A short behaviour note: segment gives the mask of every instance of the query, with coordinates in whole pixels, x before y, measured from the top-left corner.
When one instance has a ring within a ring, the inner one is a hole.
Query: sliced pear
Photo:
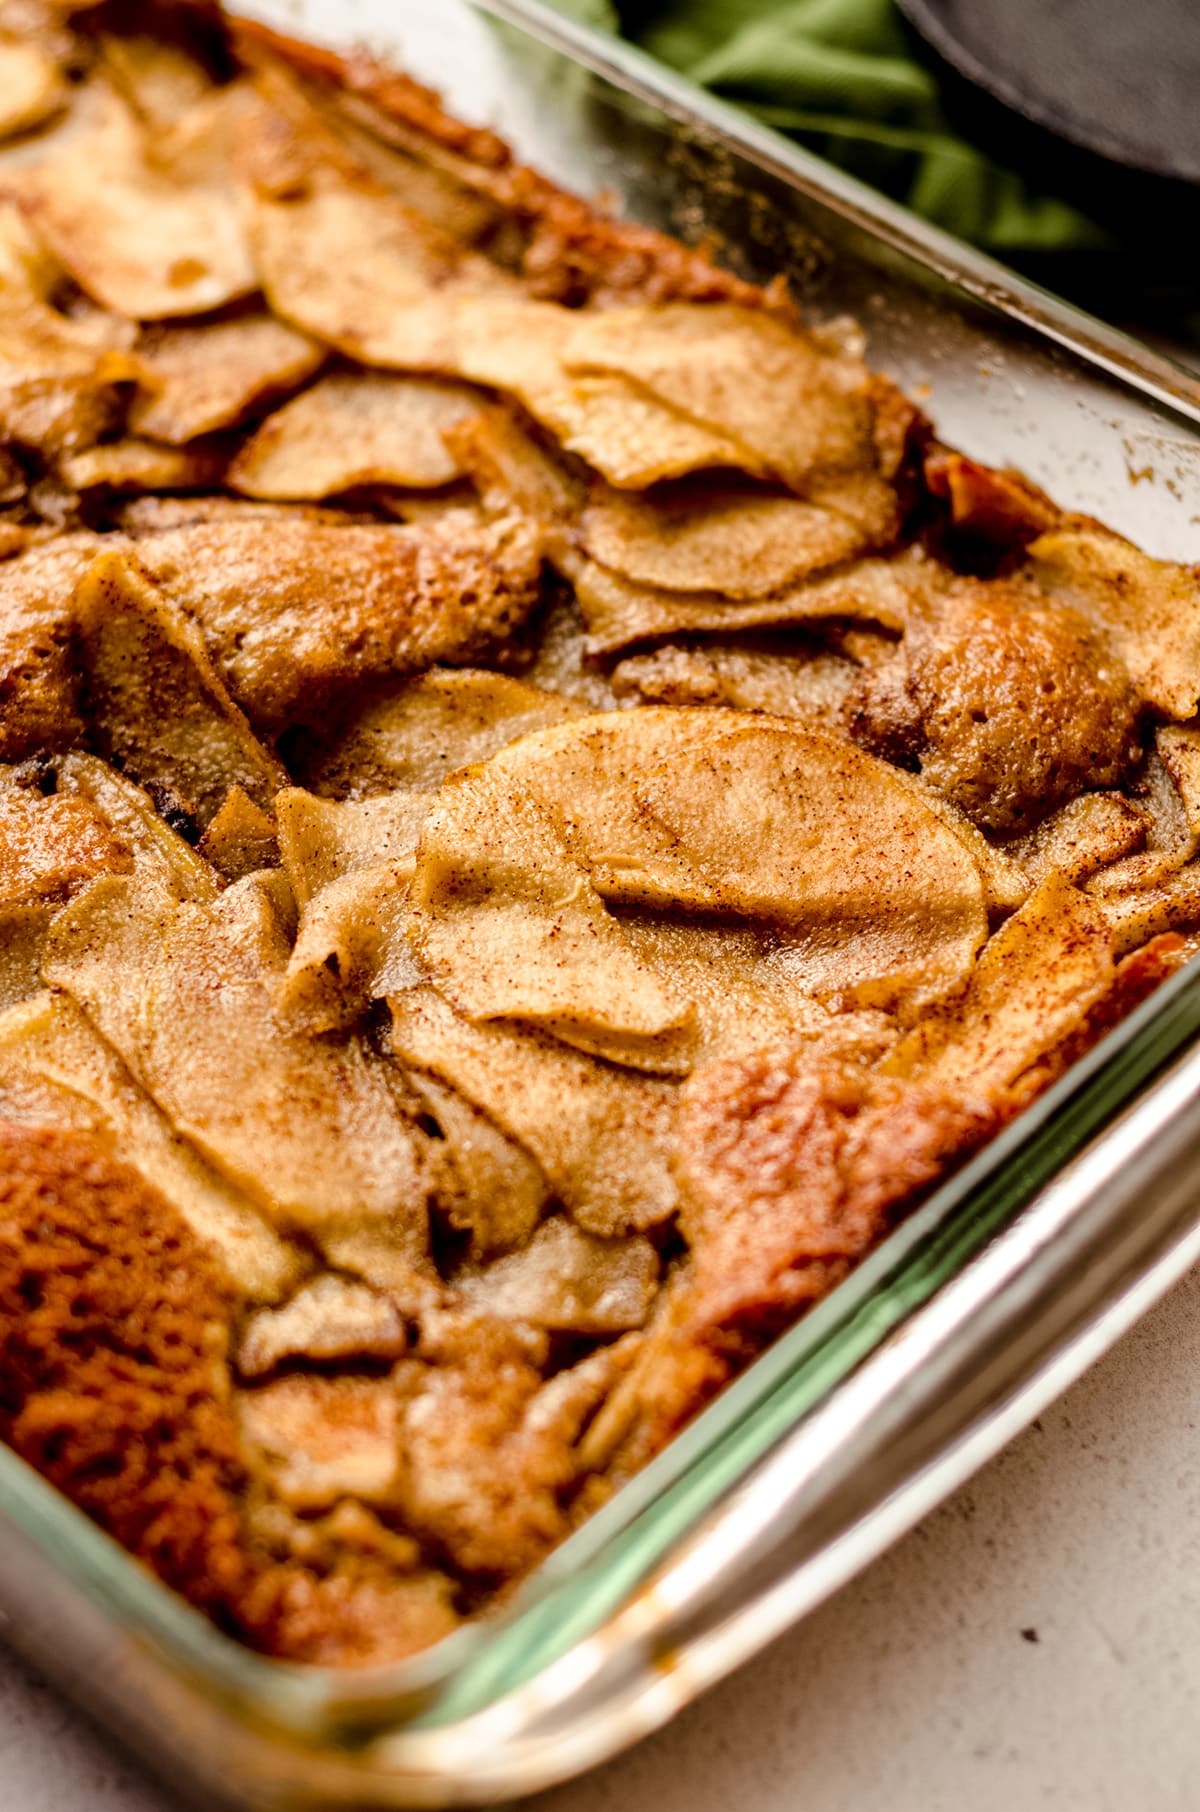
[[[684,593],[717,593],[729,600],[761,599],[794,586],[801,580],[891,539],[897,528],[891,494],[884,486],[879,510],[856,517],[837,505],[848,502],[839,491],[836,503],[744,490],[712,481],[678,486],[651,496],[598,491],[582,516],[581,535],[584,550],[604,567],[638,584]]]
[[[696,1010],[696,1034],[691,1056],[694,1067],[779,1045],[803,1044],[861,1060],[873,1060],[887,1050],[896,1037],[895,1023],[885,1014],[872,1010],[836,1013],[800,990],[779,960],[785,946],[752,927],[699,921],[627,909],[620,914],[621,929],[637,953],[664,981],[691,1000]]]
[[[535,1157],[567,1210],[584,1230],[606,1238],[646,1229],[669,1219],[678,1199],[668,1157],[678,1089],[671,1082],[618,1069],[544,1037],[499,1025],[476,1025],[459,1016],[433,988],[422,987],[391,998],[394,1050],[404,1062],[454,1087]]]
[[[437,1200],[455,1228],[470,1234],[472,1256],[480,1260],[525,1244],[536,1227],[550,1197],[550,1184],[537,1161],[466,1097],[431,1076],[414,1072],[409,1079],[441,1135],[435,1150],[438,1159]]]
[[[143,494],[147,493],[211,489],[222,481],[228,462],[228,450],[220,445],[204,444],[175,447],[139,437],[130,436],[78,451],[60,461],[59,470],[64,484],[77,493],[97,492]]]
[[[162,790],[202,825],[217,813],[231,785],[240,785],[251,798],[264,805],[287,779],[283,768],[260,744],[214,668],[198,629],[131,560],[114,551],[99,554],[76,588],[75,607],[93,727],[102,750],[136,781]]]
[[[136,377],[140,369],[129,353],[130,324],[113,317],[74,319],[52,305],[58,266],[50,260],[13,204],[0,204],[0,433],[5,441],[16,441],[39,449],[44,458],[90,444],[115,416],[116,385]]]
[[[278,865],[279,857],[276,822],[272,815],[254,803],[242,788],[235,783],[228,791],[219,811],[209,824],[198,846],[199,853],[226,880],[238,880],[253,872]]]
[[[388,792],[357,801],[335,802],[295,787],[284,789],[275,799],[280,855],[298,905],[303,908],[332,883],[360,871],[391,864],[404,868],[414,856],[433,797],[419,792]]]
[[[404,1111],[387,1073],[357,1041],[308,1038],[284,1031],[275,1020],[272,1003],[290,953],[276,906],[279,878],[252,876],[228,889],[212,906],[145,900],[130,885],[96,884],[56,921],[46,976],[76,997],[178,1129],[276,1225],[306,1230],[332,1260],[384,1287],[405,1285],[427,1266],[423,1139]]]
[[[502,673],[478,669],[435,669],[356,704],[333,736],[305,766],[310,784],[318,791],[342,797],[386,792],[394,788],[435,789],[454,771],[484,759],[521,736],[580,714],[584,707],[577,700],[527,684]]]
[[[395,1490],[400,1460],[398,1430],[399,1396],[391,1379],[327,1378],[296,1374],[236,1395],[236,1408],[243,1441],[269,1476],[273,1492],[293,1509],[307,1512],[327,1508],[346,1498],[367,1502],[385,1501]]]
[[[902,775],[849,744],[791,723],[694,710],[649,709],[585,720],[532,737],[495,760],[555,807],[568,839],[605,897],[643,904],[675,904],[771,922],[790,935],[786,969],[804,990],[851,989],[863,1004],[880,1004],[913,985],[962,973],[987,932],[981,873],[965,843]]]
[[[160,815],[148,793],[94,755],[74,751],[57,759],[57,794],[89,801],[131,854],[134,875],[180,899],[209,900],[216,897],[220,879],[215,869]]]
[[[102,67],[139,118],[152,128],[170,128],[195,104],[212,91],[212,78],[201,62],[181,44],[149,32],[112,34],[103,31],[98,38]]]
[[[130,409],[130,425],[140,434],[176,446],[238,423],[263,399],[285,395],[316,371],[326,356],[324,348],[258,306],[217,321],[173,324],[145,330],[136,348],[142,375],[139,392]]]
[[[1200,823],[1196,822],[1194,783],[1194,752],[1187,740],[1192,733],[1174,726],[1163,726],[1156,734],[1156,748],[1147,756],[1137,780],[1133,807],[1142,821],[1141,847],[1089,875],[1085,890],[1098,896],[1107,896],[1158,885],[1194,858],[1200,841]],[[1191,794],[1191,806],[1183,788]]]
[[[458,295],[507,297],[519,292],[518,280],[403,203],[348,157],[297,88],[277,68],[261,73],[254,104],[239,123],[238,162],[254,260],[262,286],[274,310],[286,320],[366,364],[416,371],[455,371],[451,302]]]
[[[1174,783],[1181,804],[1189,837],[1200,839],[1200,731],[1193,727],[1166,725],[1156,731],[1156,746],[1159,757]]]
[[[811,579],[771,596],[736,602],[719,593],[673,591],[634,582],[592,560],[572,558],[566,563],[588,631],[588,651],[594,654],[612,653],[637,642],[686,633],[788,627],[840,616],[903,630],[925,578],[922,564],[903,555],[891,560],[871,559],[849,566],[845,571]]]
[[[463,468],[448,449],[442,432],[477,412],[483,396],[466,386],[398,375],[359,372],[334,374],[323,378],[267,418],[242,448],[229,470],[228,483],[235,490],[257,498],[317,500],[361,486],[384,485],[433,489],[460,477]]]
[[[562,355],[569,371],[624,376],[694,422],[735,439],[747,452],[798,490],[829,470],[873,467],[872,413],[868,397],[869,374],[858,359],[831,356],[813,341],[766,312],[723,302],[698,308],[685,302],[616,308],[578,318]]]
[[[924,1017],[882,1064],[885,1073],[931,1080],[965,1093],[989,1096],[1011,1088],[1025,1072],[1082,1026],[1089,1012],[1113,985],[1114,941],[1104,910],[1053,872],[984,947],[964,992]]]
[[[568,522],[577,516],[583,504],[583,486],[517,423],[508,409],[492,404],[444,430],[444,440],[460,470],[470,475],[486,507],[501,512],[511,509],[551,522]]]
[[[574,377],[563,370],[560,353],[576,327],[576,312],[548,302],[498,298],[485,301],[459,300],[453,309],[453,370],[461,376],[511,394],[571,452],[583,459],[616,487],[636,489],[693,471],[730,466],[758,473],[762,464],[740,443],[689,420],[620,375]]]
[[[449,782],[425,821],[410,895],[409,937],[422,964],[457,1008],[471,1019],[516,1019],[550,1031],[580,1049],[624,1063],[670,1073],[685,1064],[691,1005],[639,962],[590,881],[536,801],[513,789],[506,775],[486,765]]]
[[[0,901],[17,902],[64,896],[101,873],[129,871],[133,866],[131,854],[90,801],[69,796],[44,796],[39,790],[14,784],[4,784],[0,775]]]
[[[0,1112],[51,1125],[82,1125],[106,1133],[121,1152],[169,1199],[197,1235],[216,1250],[232,1282],[249,1300],[276,1300],[299,1277],[299,1254],[272,1230],[245,1196],[213,1170],[176,1131],[135,1081],[122,1061],[69,996],[43,992],[0,1017]]]
[[[321,95],[321,106],[333,114],[337,136],[366,171],[401,202],[465,243],[476,243],[503,219],[499,204],[485,192],[489,174],[484,167],[450,151],[447,147],[351,89],[338,87]],[[473,180],[459,180],[462,174]]]
[[[524,1249],[495,1259],[486,1266],[458,1273],[452,1282],[471,1304],[493,1315],[555,1331],[607,1336],[643,1326],[657,1290],[661,1262],[647,1237],[637,1234],[614,1240],[602,1240],[584,1232],[562,1215],[545,1220]]]
[[[1119,793],[1098,792],[1080,794],[1055,810],[1034,829],[1004,846],[1036,884],[1055,872],[1074,885],[1137,851],[1147,841],[1147,817]]]
[[[101,305],[140,321],[178,316],[216,308],[255,289],[255,278],[234,193],[217,148],[228,136],[230,115],[238,97],[227,89],[200,103],[172,128],[172,140],[150,138],[116,91],[99,79],[90,83],[89,98],[95,115],[88,129],[66,135],[44,162],[20,174],[21,197],[36,229],[80,286]]]
[[[0,43],[0,140],[31,130],[62,109],[69,102],[70,90],[57,64],[34,43],[5,38]]]
[[[275,1011],[282,1025],[293,1032],[324,1033],[348,1027],[375,1001],[425,979],[414,959],[406,934],[409,922],[408,893],[413,863],[396,862],[360,869],[327,883],[302,909],[294,945],[275,997]]]
[[[1094,903],[1102,912],[1115,940],[1115,955],[1123,957],[1156,936],[1171,931],[1190,931],[1200,923],[1200,862],[1192,861],[1154,883],[1115,894],[1094,895]]]
[[[1003,913],[1019,907],[1029,896],[1034,884],[1013,851],[991,844],[980,829],[958,808],[918,775],[908,775],[896,769],[902,780],[919,792],[922,799],[968,848],[982,876],[989,911]]]
[[[327,1032],[350,1024],[371,1002],[421,979],[405,934],[408,920],[408,892],[420,830],[431,799],[427,794],[397,793],[338,804],[295,788],[282,791],[277,800],[280,854],[300,910],[296,939],[276,996],[276,1011],[284,1025],[295,1031]]]
[[[1082,610],[1106,629],[1142,696],[1165,715],[1182,721],[1194,716],[1200,703],[1200,578],[1193,568],[1156,560],[1114,535],[1088,528],[1063,528],[1040,536],[1028,549],[1028,568],[1035,582],[1050,595]]]
[[[40,969],[46,932],[56,908],[41,902],[31,904],[0,902],[0,1012],[35,995],[40,988]]]
[[[719,896],[637,801],[633,788],[636,778],[657,762],[669,761],[691,745],[707,745],[723,723],[711,711],[646,707],[634,711],[593,714],[527,736],[492,758],[489,769],[505,776],[511,792],[534,799],[561,832],[570,855],[585,868],[603,899],[630,905],[677,906],[695,910],[718,910]]]
[[[300,1357],[320,1364],[338,1360],[398,1358],[408,1346],[404,1319],[392,1298],[365,1285],[324,1272],[303,1285],[282,1307],[261,1309],[248,1319],[237,1350],[237,1369],[243,1378],[254,1379],[267,1375],[282,1362]]]

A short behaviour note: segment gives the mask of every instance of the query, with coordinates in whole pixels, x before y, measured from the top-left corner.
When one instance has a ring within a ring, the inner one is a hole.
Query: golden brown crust
[[[1060,802],[1085,789],[1117,785],[1138,761],[1140,701],[1126,670],[1100,630],[1079,612],[1000,583],[960,581],[913,621],[895,663],[866,675],[858,703],[854,733],[863,744],[893,759],[912,758],[934,787],[984,829],[1003,832],[1027,828]]]
[[[698,1070],[683,1090],[677,1156],[682,1198],[681,1221],[692,1250],[695,1275],[692,1320],[702,1330],[768,1332],[793,1316],[800,1306],[825,1294],[879,1237],[895,1212],[995,1130],[997,1113],[985,1100],[953,1095],[918,1082],[900,1082],[791,1049]]]
[[[371,524],[331,525],[304,517],[273,523],[268,534],[254,517],[189,525],[148,537],[139,550],[142,561],[170,598],[195,617],[238,702],[255,725],[272,734],[298,721],[314,721],[350,684],[384,674],[418,671],[438,661],[470,662],[513,634],[539,600],[540,538],[527,524],[505,522],[452,538],[432,530]]]
[[[3,1432],[14,1448],[159,1575],[206,1609],[223,1605],[242,1585],[238,1493],[245,1480],[234,1423],[221,1396],[222,1348],[230,1304],[219,1274],[180,1218],[142,1177],[86,1135],[0,1124],[0,1366]]]
[[[517,162],[508,146],[493,131],[467,126],[446,113],[436,93],[364,53],[345,55],[274,32],[256,21],[238,20],[232,29],[237,52],[251,65],[279,59],[309,81],[349,93],[373,111],[383,132],[393,122],[478,168],[480,183],[524,229],[520,266],[533,294],[572,306],[664,301],[736,301],[750,306],[779,305],[779,301],[715,263],[704,251],[687,248],[677,240],[636,223],[613,220],[580,198],[559,188],[538,172]]]
[[[233,1298],[209,1254],[157,1190],[88,1134],[0,1123],[0,1429],[16,1451],[177,1591],[262,1648],[290,1659],[356,1666],[400,1657],[444,1635],[455,1624],[450,1581],[418,1566],[410,1547],[399,1579],[382,1528],[373,1544],[345,1518],[310,1555],[274,1554],[245,1527],[249,1473],[230,1400],[224,1350]]]

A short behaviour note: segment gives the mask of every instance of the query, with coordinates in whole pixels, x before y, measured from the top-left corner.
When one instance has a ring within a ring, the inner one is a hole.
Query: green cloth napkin
[[[1084,213],[1000,164],[950,129],[942,106],[935,74],[916,58],[892,0],[657,0],[557,0],[562,9],[589,23],[624,34],[654,56],[896,198],[938,225],[1007,259],[1046,252],[1107,250],[1114,245],[1110,235]]]

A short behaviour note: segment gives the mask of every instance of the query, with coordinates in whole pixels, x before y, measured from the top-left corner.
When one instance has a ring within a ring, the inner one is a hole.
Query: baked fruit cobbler
[[[408,1655],[496,1601],[956,1166],[1185,958],[1200,913],[1200,582],[937,441],[919,410],[864,362],[848,325],[804,323],[782,281],[765,290],[560,191],[405,77],[187,8],[1,0],[0,63],[0,1430],[13,1447],[161,1578],[250,1645],[295,1660],[355,1666]]]

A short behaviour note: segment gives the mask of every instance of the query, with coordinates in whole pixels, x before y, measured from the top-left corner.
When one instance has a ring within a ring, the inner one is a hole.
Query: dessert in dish
[[[953,1170],[1185,959],[1200,916],[1200,580],[940,443],[917,407],[865,363],[850,323],[803,321],[784,283],[756,289],[699,253],[566,195],[403,76],[191,9],[5,1],[0,17],[0,903],[0,1428],[9,1443],[159,1576],[245,1642],[287,1659],[355,1666],[409,1655],[492,1605]]]

